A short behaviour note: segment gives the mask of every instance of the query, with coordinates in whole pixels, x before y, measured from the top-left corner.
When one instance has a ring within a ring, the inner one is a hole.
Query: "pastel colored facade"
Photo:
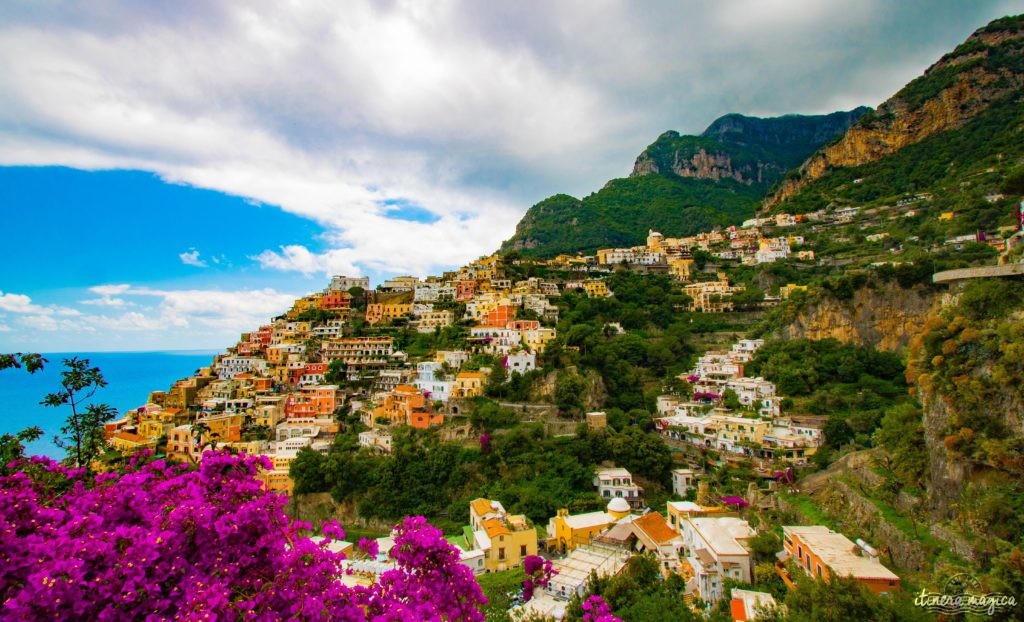
[[[114,449],[125,454],[133,453],[145,449],[154,449],[157,441],[135,433],[125,431],[121,431],[112,435],[107,443]]]
[[[660,513],[652,511],[634,519],[631,523],[631,528],[638,541],[634,548],[639,552],[650,552],[657,558],[663,575],[677,574],[681,569],[680,551],[682,547],[682,541],[679,532],[668,523]]]
[[[341,291],[329,290],[323,293],[318,302],[317,308],[324,310],[346,310],[350,308],[351,300],[352,296],[346,291]]]
[[[512,353],[505,357],[503,364],[509,373],[516,373],[523,374],[529,371],[536,369],[536,356],[533,352],[520,351]]]
[[[593,431],[607,428],[607,414],[602,411],[596,411],[592,412],[588,412],[585,416],[588,430]]]
[[[691,283],[683,286],[683,293],[692,298],[689,307],[689,311],[710,312],[719,313],[733,310],[733,304],[730,299],[732,294],[744,288],[731,286],[724,274],[720,274],[718,280],[714,281]]]
[[[489,572],[502,571],[520,567],[525,557],[537,554],[538,544],[536,528],[530,526],[524,515],[507,515],[500,502],[483,499],[476,499],[470,503],[470,524],[475,542],[474,548],[484,551],[484,567]]]
[[[594,512],[572,515],[568,514],[568,509],[558,509],[556,516],[550,519],[547,528],[547,546],[549,550],[555,550],[564,554],[579,546],[591,543],[595,537],[619,519],[606,512]]]
[[[601,497],[606,499],[621,498],[627,501],[634,510],[643,507],[643,488],[635,484],[628,470],[620,468],[599,469],[594,476],[593,484]]]
[[[448,401],[454,382],[442,376],[442,363],[434,361],[417,362],[417,377],[414,384],[427,398],[431,400]]]
[[[442,424],[444,420],[443,414],[435,412],[431,409],[425,396],[417,387],[409,385],[399,385],[395,390],[388,394],[381,405],[372,411],[372,423],[375,425],[382,421],[387,421],[388,425],[408,425],[415,428],[424,429]]]
[[[337,385],[314,385],[301,387],[298,392],[291,393],[287,396],[284,409],[285,417],[289,419],[295,418],[332,416],[337,408]]]
[[[421,283],[419,278],[411,276],[399,276],[385,281],[380,285],[380,289],[397,292],[401,292],[405,291],[409,292],[414,291],[416,286]]]
[[[464,399],[483,395],[483,389],[486,376],[483,372],[478,371],[476,372],[461,372],[455,376],[455,383],[451,390],[451,397]]]
[[[191,425],[186,424],[172,428],[168,433],[166,449],[166,454],[168,459],[184,462],[193,462],[197,460],[199,456],[198,450],[195,444]]]
[[[809,575],[817,579],[829,581],[832,576],[850,577],[877,594],[886,594],[900,590],[900,577],[881,564],[877,557],[870,554],[842,534],[835,532],[824,526],[783,526],[783,544],[785,552]]]
[[[690,490],[696,488],[696,473],[691,469],[673,469],[671,472],[673,484],[673,493],[680,496],[686,496]]]
[[[780,287],[779,292],[780,299],[788,299],[793,293],[798,291],[803,292],[808,292],[808,286],[789,283]]]
[[[598,280],[589,280],[583,283],[583,288],[588,297],[594,298],[603,297],[607,297],[611,295],[611,293],[604,281]]]
[[[421,314],[415,323],[417,332],[422,333],[433,333],[435,330],[451,326],[454,322],[454,315],[452,311],[446,310],[440,311],[433,311]]]
[[[389,432],[379,429],[373,429],[361,432],[358,434],[358,442],[360,446],[375,450],[381,453],[390,454],[392,450],[393,437]]]
[[[333,276],[328,287],[329,290],[343,291],[347,291],[354,288],[360,288],[364,290],[370,290],[369,277],[350,277],[342,275],[337,276]]]
[[[348,366],[366,366],[385,365],[394,353],[392,337],[354,337],[326,340],[321,345],[323,355],[328,362],[341,358]]]
[[[375,303],[373,304],[368,304],[366,310],[366,323],[372,325],[383,322],[390,322],[397,318],[410,316],[412,307],[412,303]]]
[[[754,533],[747,522],[735,517],[702,517],[683,520],[680,529],[685,559],[681,572],[687,580],[687,591],[708,602],[716,602],[724,598],[724,583],[726,579],[750,583],[753,577],[753,563],[747,543]]]

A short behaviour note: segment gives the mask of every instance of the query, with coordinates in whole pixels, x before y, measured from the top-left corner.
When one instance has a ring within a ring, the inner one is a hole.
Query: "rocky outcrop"
[[[734,113],[718,118],[699,136],[686,136],[674,131],[665,132],[636,158],[631,177],[658,174],[717,181],[730,179],[747,184],[770,184],[780,179],[785,171],[795,166],[816,149],[844,132],[869,109],[862,107],[851,111],[841,111],[826,115],[788,115],[772,118],[750,117]]]
[[[723,152],[709,152],[702,148],[691,155],[676,150],[670,170],[663,171],[656,160],[646,151],[637,158],[631,177],[649,174],[670,173],[686,178],[710,179],[717,181],[728,178],[744,183],[764,183],[766,173],[782,173],[781,167],[771,162],[760,162],[734,167],[730,154]]]
[[[1024,36],[1019,20],[1005,29],[990,30],[993,24],[973,34],[965,43],[933,65],[921,76],[878,107],[877,112],[863,116],[837,141],[822,148],[801,165],[797,175],[787,178],[775,192],[765,199],[764,209],[771,209],[791,197],[832,168],[859,166],[875,161],[937,133],[958,128],[985,110],[994,102],[1021,89],[1024,84],[1024,77],[1018,69],[1022,47],[1018,44]],[[988,60],[996,53],[1018,58],[1017,63]]]
[[[824,295],[808,302],[797,312],[794,320],[782,330],[782,336],[787,339],[809,338],[817,340],[831,338],[844,342],[860,344],[870,344],[881,350],[898,351],[907,346],[912,336],[920,331],[928,317],[936,313],[942,304],[939,292],[919,286],[906,290],[891,282],[874,288],[866,287],[856,290],[851,300],[843,301]]]

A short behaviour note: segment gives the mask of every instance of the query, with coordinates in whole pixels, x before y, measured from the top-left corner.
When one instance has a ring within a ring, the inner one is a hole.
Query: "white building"
[[[266,360],[261,358],[248,357],[228,356],[220,359],[217,364],[217,374],[219,379],[224,380],[234,378],[236,375],[244,373],[253,373],[254,375],[265,376],[267,373],[268,365]]]
[[[504,367],[511,373],[524,373],[536,369],[536,354],[532,352],[518,351],[505,356]]]
[[[598,494],[604,498],[609,499],[618,497],[626,500],[634,510],[643,506],[643,488],[635,484],[628,470],[621,468],[599,469],[594,477],[593,484],[597,489]]]
[[[746,542],[755,534],[746,521],[735,517],[701,517],[687,519],[680,522],[680,530],[687,562],[693,571],[692,577],[687,584],[687,593],[697,593],[702,600],[715,603],[724,597],[723,588],[725,579],[750,583],[753,576],[753,562]]]
[[[673,490],[674,494],[685,497],[690,490],[696,488],[697,479],[695,471],[691,469],[673,469],[671,472],[673,484]]]
[[[369,277],[350,277],[341,275],[339,276],[333,276],[329,285],[328,289],[336,291],[346,291],[357,287],[366,290],[370,290]]]

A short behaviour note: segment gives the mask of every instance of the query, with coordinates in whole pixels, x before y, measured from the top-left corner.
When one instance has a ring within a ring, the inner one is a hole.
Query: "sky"
[[[982,25],[997,17],[1024,12],[1024,0],[826,2],[822,0],[522,1],[513,2],[352,0],[343,3],[102,0],[84,3],[5,0],[0,17],[0,212],[5,250],[0,276],[0,351],[66,351],[220,349],[288,307],[294,298],[325,287],[331,274],[369,275],[374,284],[393,274],[433,275],[496,250],[529,206],[559,191],[581,197],[630,172],[634,158],[665,129],[697,134],[717,117],[732,112],[761,116],[822,113],[880,103]]]

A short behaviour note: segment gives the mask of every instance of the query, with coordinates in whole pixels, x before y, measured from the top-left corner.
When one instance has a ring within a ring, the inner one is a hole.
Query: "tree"
[[[325,382],[329,384],[333,384],[340,387],[347,385],[347,365],[343,359],[338,358],[330,361],[325,377]]]
[[[39,426],[31,426],[13,434],[5,432],[0,438],[0,475],[5,475],[9,473],[6,465],[24,457],[24,443],[35,441],[42,437],[44,432]],[[20,353],[0,354],[0,370],[15,368],[24,368],[30,375],[41,370],[48,361],[40,355],[35,353]]]
[[[105,442],[103,424],[114,419],[117,414],[116,409],[107,404],[90,404],[83,406],[83,402],[93,396],[97,390],[108,385],[98,367],[90,367],[89,360],[73,357],[62,362],[66,368],[61,374],[61,389],[46,396],[40,404],[53,407],[70,406],[71,412],[60,431],[65,437],[56,437],[55,442],[57,446],[68,451],[68,461],[78,467],[86,467],[102,453]]]
[[[29,373],[34,373],[41,370],[48,360],[44,358],[38,353],[19,353],[8,353],[0,354],[0,370],[15,368],[23,368]]]

